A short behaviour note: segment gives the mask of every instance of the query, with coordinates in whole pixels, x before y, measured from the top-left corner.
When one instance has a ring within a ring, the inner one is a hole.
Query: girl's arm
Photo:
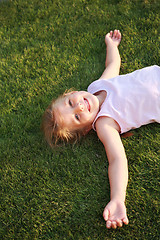
[[[114,32],[110,31],[105,37],[106,49],[106,54],[105,69],[100,79],[109,79],[115,77],[119,74],[121,62],[121,60],[118,48],[119,45],[121,40],[121,34],[119,30],[114,30]]]
[[[108,159],[109,163],[108,172],[110,184],[110,201],[107,205],[104,210],[103,216],[106,222],[107,228],[116,228],[117,226],[121,227],[123,224],[128,224],[128,219],[126,213],[125,201],[127,184],[128,182],[128,167],[127,160],[125,152],[119,133],[119,126],[113,119],[106,117],[100,117],[96,123],[96,128],[98,136],[104,145]]]

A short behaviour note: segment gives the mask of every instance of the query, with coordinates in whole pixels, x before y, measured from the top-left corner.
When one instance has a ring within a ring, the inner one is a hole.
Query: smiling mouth
[[[84,101],[86,105],[89,112],[90,112],[90,105],[87,99],[85,98],[84,97]]]

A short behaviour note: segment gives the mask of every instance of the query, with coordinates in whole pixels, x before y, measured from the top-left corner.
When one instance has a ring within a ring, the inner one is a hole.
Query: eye
[[[69,99],[69,104],[72,108],[72,103]]]
[[[76,113],[75,116],[75,117],[79,122],[79,117]]]

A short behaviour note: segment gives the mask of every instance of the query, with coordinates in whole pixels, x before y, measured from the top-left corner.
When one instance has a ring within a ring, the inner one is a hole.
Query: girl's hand
[[[111,31],[107,34],[106,33],[105,40],[106,45],[111,44],[113,44],[117,46],[117,48],[121,41],[121,34],[119,30],[115,30],[113,31],[115,32]]]
[[[103,215],[104,219],[106,222],[106,227],[108,228],[112,228],[116,229],[118,227],[122,227],[123,223],[126,224],[130,223],[129,222],[128,217],[127,219],[126,208],[125,203],[117,200],[111,200],[107,205],[104,210]]]

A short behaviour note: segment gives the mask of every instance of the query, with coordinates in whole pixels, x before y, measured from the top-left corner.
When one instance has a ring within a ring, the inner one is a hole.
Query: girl
[[[126,75],[119,76],[120,66],[121,61],[118,48],[121,40],[121,34],[119,30],[114,30],[114,32],[110,31],[105,37],[105,41],[107,49],[105,69],[100,79],[92,83],[88,88],[88,92],[84,91],[72,91],[64,94],[56,100],[51,103],[44,114],[42,126],[46,139],[51,146],[53,137],[64,139],[69,139],[77,136],[81,134],[85,134],[93,128],[104,145],[109,163],[108,171],[110,184],[110,201],[105,208],[103,214],[107,228],[113,228],[122,227],[123,224],[128,224],[129,221],[127,217],[125,203],[126,191],[128,179],[128,166],[125,151],[121,141],[120,134],[128,131],[133,128],[137,128],[145,124],[153,122],[160,122],[160,67],[154,66],[145,68]]]

